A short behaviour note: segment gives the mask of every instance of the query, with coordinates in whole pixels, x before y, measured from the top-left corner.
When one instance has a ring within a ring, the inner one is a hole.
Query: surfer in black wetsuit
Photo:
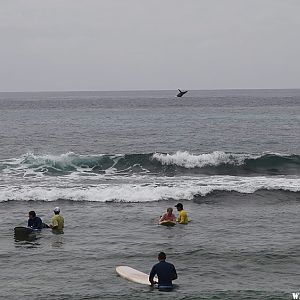
[[[28,227],[31,227],[33,229],[41,229],[43,228],[43,224],[41,218],[37,217],[35,211],[30,211],[28,215],[29,216],[28,223]]]
[[[179,89],[178,88],[179,94],[178,92],[177,97],[181,97],[186,93],[189,91],[182,91]]]
[[[158,257],[159,263],[158,263],[153,266],[149,276],[149,280],[152,286],[155,284],[154,280],[154,276],[157,275],[158,277],[158,289],[161,291],[171,291],[173,288],[172,280],[178,279],[177,278],[177,273],[175,268],[173,264],[166,262],[166,254],[163,252],[159,252]]]

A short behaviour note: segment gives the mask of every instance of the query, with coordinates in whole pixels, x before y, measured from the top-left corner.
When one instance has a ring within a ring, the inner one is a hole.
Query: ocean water
[[[7,299],[238,299],[293,299],[292,293],[300,292],[299,279],[300,227],[300,90],[221,90],[217,91],[191,91],[182,98],[175,98],[176,91],[0,93],[0,278],[0,298]],[[166,293],[130,282],[116,275],[115,266],[127,265],[148,273],[157,259],[158,251],[166,251],[168,261],[174,264],[179,275],[174,291]],[[60,206],[66,227],[63,235],[55,235],[47,228],[30,240],[15,240],[13,230],[14,226],[26,226],[28,210],[35,210],[45,223],[50,223],[54,206]],[[189,224],[168,228],[157,225],[158,217],[169,207],[181,201],[192,220]]]

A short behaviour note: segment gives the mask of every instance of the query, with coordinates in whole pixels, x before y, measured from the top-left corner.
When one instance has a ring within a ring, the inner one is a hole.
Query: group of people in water
[[[183,209],[183,205],[181,202],[174,206],[176,207],[179,213],[177,220],[175,216],[173,213],[173,208],[169,207],[168,209],[167,207],[167,212],[162,215],[159,220],[159,224],[163,224],[161,223],[164,222],[168,221],[176,223],[176,221],[180,224],[188,224],[188,217],[187,212]]]
[[[166,261],[166,255],[163,251],[158,254],[158,260],[159,262],[152,267],[149,277],[150,284],[153,286],[157,283],[159,291],[172,291],[173,287],[172,281],[177,279],[177,274],[176,269],[174,265]],[[177,220],[173,213],[173,209],[171,207],[167,208],[167,212],[162,215],[159,220],[159,224],[164,224],[162,223],[167,221],[182,224],[188,224],[189,221],[187,212],[184,210],[182,202],[175,205],[179,214]],[[154,278],[157,274],[158,282],[155,283]]]
[[[31,227],[29,228],[40,230],[44,228],[51,228],[55,230],[59,230],[62,231],[64,227],[64,219],[60,214],[60,209],[59,207],[55,207],[53,211],[54,213],[54,215],[51,220],[51,224],[48,225],[42,222],[41,218],[36,215],[35,211],[29,211],[28,216],[28,227]]]
[[[160,252],[158,255],[159,262],[153,266],[149,276],[149,280],[151,285],[158,284],[158,289],[162,291],[168,291],[172,290],[173,286],[172,281],[177,279],[177,273],[174,265],[166,261],[166,255],[164,252]],[[28,215],[28,227],[39,230],[43,228],[50,228],[62,231],[64,227],[64,218],[60,214],[60,207],[55,207],[53,211],[55,215],[52,217],[51,224],[48,225],[42,222],[41,218],[36,215],[35,211],[30,211]],[[173,210],[170,206],[167,210],[159,219],[159,223],[169,221],[176,223],[183,224],[187,224],[189,223],[187,212],[184,210],[182,202],[175,205],[179,214],[177,219],[173,213]],[[154,282],[154,278],[157,274],[158,282]]]

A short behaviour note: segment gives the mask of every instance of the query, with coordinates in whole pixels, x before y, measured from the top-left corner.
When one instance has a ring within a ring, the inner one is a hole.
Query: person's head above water
[[[54,211],[54,214],[59,214],[60,212],[60,208],[59,207],[55,207],[53,211]]]
[[[160,261],[164,261],[166,258],[166,254],[164,252],[160,252],[158,255],[158,260]]]
[[[30,219],[37,217],[36,216],[36,215],[35,211],[29,211],[28,215]]]
[[[172,214],[173,210],[170,206],[168,209],[167,207],[167,212],[170,216]]]
[[[179,203],[174,206],[176,207],[178,211],[183,210],[183,204],[181,203]]]

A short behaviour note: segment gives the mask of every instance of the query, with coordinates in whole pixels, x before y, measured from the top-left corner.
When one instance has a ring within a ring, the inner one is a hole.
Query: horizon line
[[[44,90],[22,91],[0,91],[0,93],[62,93],[83,92],[140,92],[161,91],[176,91],[179,89],[135,89],[137,90],[131,89],[127,89],[129,90]],[[230,91],[255,90],[286,90],[300,90],[300,88],[219,88],[221,89],[215,88],[217,89],[190,89],[187,91]]]

